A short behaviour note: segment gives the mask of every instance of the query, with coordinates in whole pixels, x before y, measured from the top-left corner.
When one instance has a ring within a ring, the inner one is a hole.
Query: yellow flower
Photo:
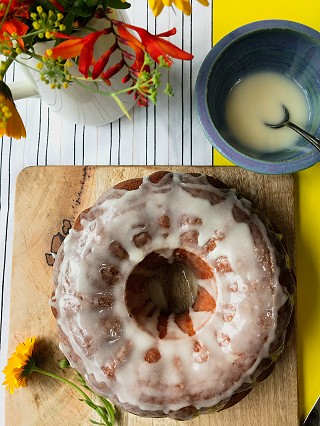
[[[90,419],[90,423],[113,426],[115,418],[115,410],[113,405],[106,399],[99,395],[95,395],[87,385],[83,377],[77,372],[79,384],[75,383],[62,376],[50,372],[37,367],[33,356],[34,346],[36,341],[36,337],[32,337],[27,339],[22,343],[17,346],[15,351],[8,360],[8,364],[3,371],[5,375],[5,381],[1,384],[6,385],[6,388],[12,395],[16,389],[26,386],[26,377],[30,375],[33,372],[37,372],[51,378],[58,380],[58,381],[69,385],[81,395],[81,400],[91,407],[101,419],[105,423],[98,423]],[[97,405],[80,386],[93,393],[99,401]],[[60,367],[64,369],[70,367],[69,363],[66,359],[59,362]]]
[[[173,4],[186,15],[190,15],[191,13],[191,5],[190,0],[148,0],[149,4],[149,6],[152,10],[155,16],[158,16],[161,12],[162,11],[164,6],[172,6],[172,3]],[[208,0],[198,0],[198,2],[205,6],[208,6],[209,4]]]
[[[11,92],[8,86],[2,81],[0,81],[0,137],[4,135],[18,139],[22,137],[26,138],[26,132],[25,127],[19,114],[14,103]]]
[[[1,384],[6,385],[6,389],[12,394],[15,389],[26,386],[26,378],[30,373],[34,364],[33,358],[32,358],[36,337],[32,337],[25,340],[25,342],[21,343],[17,346],[15,351],[12,355],[8,360],[8,365],[4,368],[3,372],[5,375],[5,381]]]

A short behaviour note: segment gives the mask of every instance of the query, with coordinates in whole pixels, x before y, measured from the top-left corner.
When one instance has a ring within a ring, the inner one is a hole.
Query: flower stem
[[[18,55],[18,53],[14,52],[12,52],[8,58],[4,61],[2,61],[0,72],[0,80],[2,80],[4,75],[5,75],[7,71],[10,66],[14,61]]]
[[[0,25],[0,29],[2,29],[3,25],[6,21],[7,16],[10,10],[11,5],[13,1],[14,0],[9,0],[9,2],[8,2],[6,10],[2,18]]]
[[[37,372],[41,374],[45,375],[69,385],[74,389],[83,397],[85,402],[87,402],[89,406],[95,410],[100,417],[104,420],[106,425],[110,425],[111,424],[108,418],[106,413],[104,412],[103,407],[97,406],[92,400],[81,388],[71,381],[61,376],[42,369],[34,365],[31,370],[33,372]]]
[[[58,380],[69,385],[75,389],[81,396],[87,400],[92,402],[89,396],[79,387],[74,383],[67,379],[54,373],[38,368],[40,367],[34,366],[32,367],[32,371],[37,372],[50,377]]]

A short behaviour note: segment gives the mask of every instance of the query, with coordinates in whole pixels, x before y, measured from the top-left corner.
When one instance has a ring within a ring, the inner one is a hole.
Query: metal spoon
[[[320,139],[319,139],[314,136],[310,134],[293,123],[289,121],[289,112],[287,108],[283,104],[284,114],[285,112],[284,119],[279,123],[277,124],[263,123],[270,128],[275,129],[281,128],[286,126],[290,128],[295,131],[302,136],[309,142],[317,149],[320,151]]]

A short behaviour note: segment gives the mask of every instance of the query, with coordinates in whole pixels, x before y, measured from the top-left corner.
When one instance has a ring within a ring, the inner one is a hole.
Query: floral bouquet
[[[173,59],[190,60],[194,57],[165,39],[177,32],[175,28],[154,36],[145,29],[114,18],[113,10],[130,8],[130,4],[122,0],[0,0],[0,52],[3,59],[0,64],[0,136],[6,135],[18,139],[27,135],[20,116],[14,104],[10,89],[3,80],[7,70],[14,61],[20,62],[20,54],[36,60],[36,65],[32,70],[40,72],[40,79],[54,89],[67,89],[70,84],[83,85],[84,80],[104,83],[110,86],[112,77],[121,71],[125,70],[122,82],[125,86],[122,90],[107,94],[112,96],[124,113],[128,114],[118,95],[124,93],[134,96],[139,106],[148,106],[149,100],[155,103],[161,82],[159,69],[163,67],[171,68]],[[187,14],[191,13],[190,0],[149,0],[149,5],[155,16],[160,14],[164,6],[175,6]],[[94,47],[99,39],[106,36],[111,38],[111,45],[96,58]],[[45,54],[38,54],[34,46],[47,41],[53,41],[53,47],[45,49]],[[90,26],[90,20],[94,17],[104,24],[97,29]],[[117,53],[121,58],[112,65],[110,59]],[[172,96],[172,88],[168,83],[164,92]],[[72,71],[74,64],[79,72],[75,75]],[[202,4],[207,5],[207,0],[199,0]],[[30,66],[27,61],[24,65]]]

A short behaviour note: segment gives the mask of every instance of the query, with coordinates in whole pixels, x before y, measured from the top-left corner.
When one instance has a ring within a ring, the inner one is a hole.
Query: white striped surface
[[[29,166],[57,165],[212,165],[212,150],[201,129],[196,114],[194,94],[195,82],[200,65],[212,45],[212,7],[206,8],[194,1],[192,17],[184,16],[180,11],[166,8],[158,18],[154,18],[146,3],[141,0],[135,0],[128,12],[131,23],[146,28],[153,33],[160,33],[174,26],[177,28],[177,34],[169,40],[195,55],[192,62],[175,61],[169,77],[174,89],[175,96],[169,99],[164,94],[159,96],[157,106],[151,106],[147,109],[136,107],[131,113],[133,121],[123,118],[111,124],[99,127],[75,125],[64,120],[48,110],[47,106],[39,99],[18,100],[16,104],[26,126],[27,139],[18,141],[3,137],[1,141],[0,158],[0,268],[1,276],[0,299],[0,369],[5,368],[7,357],[8,329],[11,266],[13,231],[13,219],[15,184],[17,176],[22,169]],[[18,66],[12,66],[7,75],[7,82],[23,80],[23,75]],[[4,424],[4,387],[0,385],[0,424]],[[4,377],[1,373],[1,384]]]

